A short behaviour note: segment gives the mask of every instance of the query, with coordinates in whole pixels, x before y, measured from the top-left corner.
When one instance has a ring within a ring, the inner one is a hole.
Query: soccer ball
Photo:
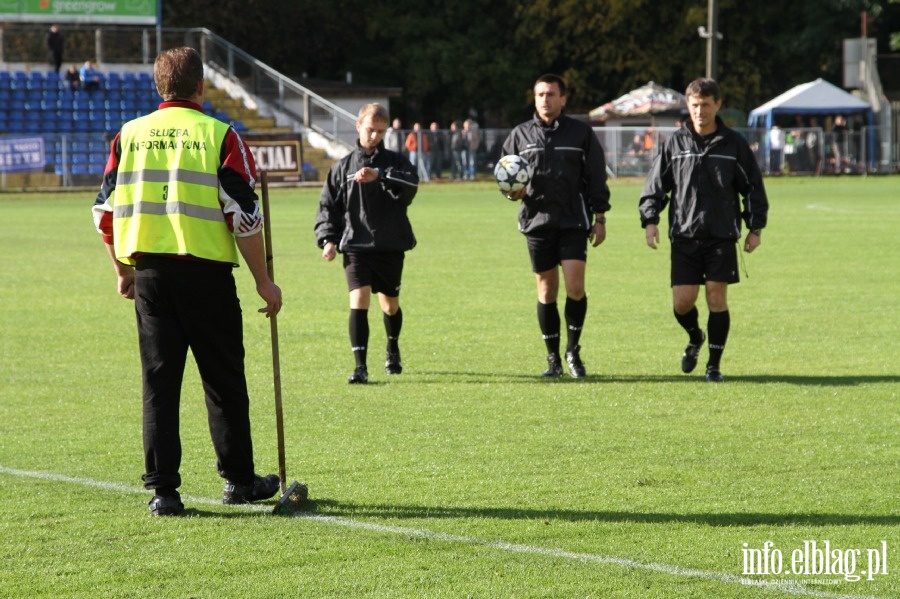
[[[533,174],[533,168],[523,157],[516,155],[506,155],[499,159],[494,169],[494,175],[500,190],[507,193],[517,191],[526,187],[529,183]]]

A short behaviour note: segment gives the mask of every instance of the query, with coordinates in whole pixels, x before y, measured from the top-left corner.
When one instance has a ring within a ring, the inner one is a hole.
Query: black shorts
[[[343,254],[343,262],[349,291],[367,286],[371,286],[373,292],[382,294],[389,297],[399,297],[405,253],[401,251],[390,251],[388,252],[355,252]]]
[[[671,286],[682,285],[703,285],[707,281],[730,283],[739,283],[739,276],[736,240],[710,239],[696,240],[675,238],[671,244]]]
[[[561,230],[541,231],[527,234],[526,236],[533,272],[538,273],[553,269],[564,260],[575,260],[586,261],[588,246],[588,231],[579,229],[559,229]]]

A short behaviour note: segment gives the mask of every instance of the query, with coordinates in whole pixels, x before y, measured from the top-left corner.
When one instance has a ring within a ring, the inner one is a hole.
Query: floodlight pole
[[[717,44],[719,40],[723,39],[723,35],[718,30],[718,6],[716,0],[708,0],[708,20],[707,27],[702,26],[698,27],[698,33],[700,37],[707,40],[706,77],[716,79],[717,75],[718,51]]]

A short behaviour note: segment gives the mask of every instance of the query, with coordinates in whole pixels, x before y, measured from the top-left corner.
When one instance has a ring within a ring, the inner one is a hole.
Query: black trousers
[[[230,265],[156,257],[141,257],[135,269],[135,305],[143,379],[143,440],[145,460],[144,484],[147,489],[176,488],[182,483],[179,472],[182,452],[179,430],[179,414],[181,389],[188,348],[192,352],[198,367],[205,395],[210,433],[217,460],[217,470],[222,477],[240,484],[248,484],[253,480],[254,466],[249,414],[249,400],[244,370],[244,354],[241,309]]]

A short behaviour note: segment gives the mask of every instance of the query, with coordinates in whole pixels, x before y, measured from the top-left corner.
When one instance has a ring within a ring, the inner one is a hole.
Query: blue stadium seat
[[[29,120],[25,122],[25,132],[30,133],[37,133],[42,131],[41,125],[40,121],[36,120]]]
[[[73,164],[71,168],[71,175],[86,175],[90,174],[88,165],[86,164]]]

